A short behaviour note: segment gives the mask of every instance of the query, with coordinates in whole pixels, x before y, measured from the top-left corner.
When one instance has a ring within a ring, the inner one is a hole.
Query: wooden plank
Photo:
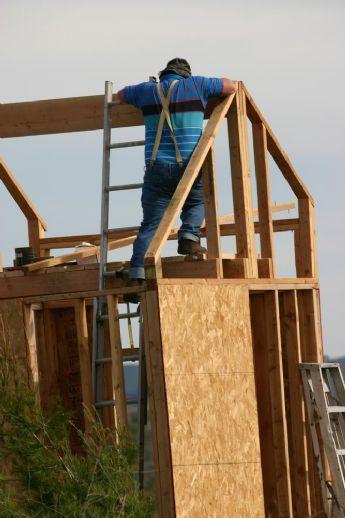
[[[59,272],[53,272],[49,274],[34,273],[19,277],[7,277],[0,279],[0,299],[4,299],[20,297],[31,297],[54,294],[74,293],[83,292],[98,292],[98,271],[89,269],[77,270],[70,271],[67,269]],[[122,280],[110,277],[107,280],[107,288],[119,288],[124,285]]]
[[[248,278],[248,258],[232,258],[228,259],[222,259],[223,267],[223,274],[224,278],[231,279],[236,278],[243,279]]]
[[[221,274],[221,261],[218,259],[207,259],[205,260],[166,262],[162,262],[162,271],[164,277],[173,278],[192,278],[196,277],[203,278],[220,278]]]
[[[250,296],[250,309],[253,343],[254,365],[259,428],[260,439],[261,462],[263,477],[264,498],[265,506],[265,515],[269,517],[279,516],[278,503],[276,471],[274,462],[275,454],[273,436],[272,415],[270,391],[269,376],[269,368],[268,351],[266,339],[267,333],[266,329],[265,306],[265,298],[264,294],[255,294]]]
[[[61,236],[51,237],[45,237],[40,240],[40,244],[41,250],[49,249],[72,248],[79,245],[83,242],[87,242],[93,244],[98,245],[100,241],[100,234],[84,234],[82,235]],[[121,238],[132,237],[137,236],[137,230],[133,230],[131,231],[117,231],[109,234],[109,241],[117,240]],[[295,203],[286,203],[284,204],[279,204],[271,205],[270,210],[274,213],[288,210],[293,210],[295,207]],[[219,216],[219,224],[223,225],[234,221],[234,214],[226,214],[228,215]],[[174,227],[171,231],[168,239],[177,239],[178,227]],[[258,215],[258,210],[254,209],[253,213],[254,217]],[[202,224],[201,229],[205,233],[205,224]],[[288,219],[287,221],[292,221],[292,219]]]
[[[305,185],[296,172],[285,152],[280,145],[273,132],[249,93],[243,84],[243,88],[246,95],[248,117],[253,124],[261,122],[265,127],[267,135],[267,142],[268,150],[272,157],[293,191],[297,198],[309,198],[313,205],[313,200]]]
[[[155,469],[155,476],[157,491],[157,498],[158,516],[165,518],[175,518],[174,484],[172,470],[171,445],[164,373],[161,330],[160,327],[159,305],[157,291],[148,291],[142,296],[144,329],[145,349],[145,353],[147,365],[147,374],[149,401],[149,407],[151,418],[151,423]]]
[[[303,390],[300,377],[299,366],[302,360],[299,327],[299,320],[297,296],[296,290],[281,292],[279,296],[280,306],[280,319],[282,343],[282,348],[286,358],[286,393],[289,403],[289,410],[288,428],[290,447],[290,465],[292,492],[293,508],[293,516],[300,518],[304,518],[310,516],[311,512],[309,482],[308,481],[308,458],[306,434],[306,414],[303,395]]]
[[[115,399],[115,421],[116,429],[120,431],[123,428],[128,426],[127,409],[126,405],[125,386],[123,365],[122,358],[122,352],[121,337],[119,323],[118,299],[112,295],[107,296],[108,317],[112,364],[113,396],[114,401]]]
[[[27,361],[29,373],[29,382],[36,395],[38,403],[39,401],[39,374],[37,356],[37,349],[35,327],[34,316],[34,312],[31,306],[27,304],[23,304],[24,323],[24,327],[27,347]]]
[[[70,98],[53,99],[14,103],[0,104],[0,137],[4,138],[45,134],[98,130],[103,128],[103,117],[104,95],[95,95]],[[143,125],[144,121],[141,110],[127,104],[114,106],[111,111],[111,127],[125,127]],[[220,101],[217,97],[207,103],[206,114],[207,119]],[[113,100],[117,100],[117,95],[113,94]]]
[[[302,362],[309,363],[323,363],[323,357],[322,336],[320,315],[319,296],[319,290],[303,291],[297,294],[300,327],[300,334]],[[308,476],[309,480],[311,504],[311,512],[316,515],[323,512],[323,508],[321,487],[314,455],[309,424],[307,425],[307,433],[308,463],[310,467]],[[327,472],[323,448],[322,443],[320,448],[323,453],[322,459],[324,472]]]
[[[248,258],[248,276],[256,278],[258,274],[257,269],[257,256],[255,244],[254,227],[252,207],[252,199],[250,177],[250,167],[248,141],[245,96],[241,84],[240,85],[235,100],[228,114],[228,129],[230,152],[232,186],[235,222],[237,257]]]
[[[181,179],[158,227],[145,256],[145,264],[155,264],[159,262],[160,255],[165,242],[170,233],[175,220],[181,209],[199,172],[209,150],[212,146],[219,127],[228,111],[235,96],[231,95],[223,100],[214,110],[193,153]]]
[[[3,183],[10,194],[27,219],[39,220],[44,230],[48,227],[29,198],[25,193],[23,189],[13,175],[8,167],[0,157],[0,179]],[[1,112],[1,103],[0,105],[0,114]],[[0,118],[1,121],[1,115]]]
[[[205,218],[206,228],[207,250],[207,259],[219,259],[221,256],[221,244],[219,228],[218,202],[214,152],[213,146],[212,146],[207,155],[202,168],[202,176],[205,204]],[[222,262],[219,263],[220,279],[222,276]]]
[[[255,168],[258,203],[260,234],[261,254],[261,258],[272,258],[272,277],[275,277],[274,244],[273,239],[273,232],[272,213],[270,207],[270,184],[269,169],[267,153],[267,143],[265,126],[261,123],[256,123],[252,125]]]
[[[45,268],[49,268],[55,266],[80,259],[93,256],[98,254],[101,247],[97,246],[93,246],[95,247],[90,247],[71,253],[33,263],[24,266],[21,268],[25,271],[31,272]],[[115,241],[110,241],[108,244],[108,250],[113,250],[121,248],[129,245],[133,243],[135,239],[134,237],[129,237],[125,238],[122,238]]]
[[[45,231],[41,223],[38,219],[28,219],[28,232],[29,246],[31,246],[33,250],[34,257],[36,258],[48,256],[51,250],[47,249],[41,250],[40,242],[43,237],[44,239]]]
[[[272,292],[264,294],[266,337],[267,342],[270,397],[272,418],[273,440],[275,454],[274,458],[277,489],[277,495],[279,515],[292,517],[292,502],[288,448],[288,439],[285,407],[284,384],[282,358],[280,331],[279,308],[279,303],[277,290]]]
[[[85,299],[80,299],[74,304],[75,312],[75,319],[80,367],[81,386],[82,392],[85,432],[87,433],[91,431],[94,415],[93,398],[91,368],[88,332]]]
[[[295,249],[296,273],[298,277],[317,277],[318,273],[317,265],[316,242],[316,235],[314,217],[314,208],[310,200],[306,199],[298,199],[299,215],[299,225],[295,233]]]
[[[273,270],[273,262],[271,258],[260,258],[257,260],[258,266],[258,274],[259,278],[274,278],[275,276]]]

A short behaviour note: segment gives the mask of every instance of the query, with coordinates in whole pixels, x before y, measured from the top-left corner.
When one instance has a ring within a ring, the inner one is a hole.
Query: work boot
[[[137,305],[140,301],[140,295],[137,293],[127,293],[123,295],[123,298],[124,302],[132,303]],[[134,279],[129,279],[129,281],[126,286],[127,287],[141,287],[145,285],[145,279],[133,278]]]
[[[200,241],[201,240],[195,241],[189,239],[181,238],[178,242],[178,251],[177,249],[178,254],[183,255],[198,255],[207,253],[207,249],[206,248],[201,246]]]

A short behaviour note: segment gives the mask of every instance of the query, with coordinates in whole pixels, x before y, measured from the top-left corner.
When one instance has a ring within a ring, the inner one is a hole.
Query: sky
[[[189,59],[194,74],[243,80],[315,200],[317,226],[324,344],[325,352],[333,357],[345,354],[345,343],[342,325],[345,319],[344,298],[345,289],[344,192],[344,159],[345,107],[343,98],[345,34],[345,5],[343,1],[251,1],[191,0],[131,2],[75,0],[45,1],[0,0],[0,103],[102,94],[105,80],[113,80],[115,90],[146,80],[163,68],[168,60],[177,56]],[[100,224],[100,204],[102,132],[79,133],[0,140],[0,154],[48,223],[48,236],[98,232]],[[14,247],[27,245],[26,221],[0,184],[0,248],[6,265],[13,263]],[[143,174],[143,150],[119,150],[112,158],[112,179],[120,183],[140,181]],[[126,194],[112,194],[110,224],[115,227],[139,224],[141,216],[139,193],[134,191]],[[222,215],[232,211],[228,147],[223,126],[216,141],[216,162]],[[281,276],[292,275],[292,234],[276,236],[278,271]],[[272,201],[277,204],[296,200],[271,161]],[[113,130],[113,141],[143,138],[143,128]],[[130,255],[129,248],[112,256],[126,260]],[[224,251],[233,251],[233,238],[224,242]],[[174,254],[173,244],[169,244],[166,253]]]

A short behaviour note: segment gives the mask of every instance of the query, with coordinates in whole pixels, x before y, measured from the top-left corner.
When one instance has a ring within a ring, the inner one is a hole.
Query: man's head
[[[174,73],[180,75],[184,77],[189,77],[192,75],[191,70],[191,68],[189,64],[186,59],[180,58],[174,58],[168,62],[165,68],[160,73],[159,71],[159,76],[160,78],[165,75],[170,73]]]

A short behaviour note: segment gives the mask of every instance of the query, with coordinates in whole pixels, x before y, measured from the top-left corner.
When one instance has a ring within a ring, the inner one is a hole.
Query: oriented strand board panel
[[[170,438],[176,512],[177,517],[218,516],[264,516],[263,497],[257,410],[255,390],[248,289],[242,286],[187,284],[166,285],[160,284],[158,288],[163,360]]]

